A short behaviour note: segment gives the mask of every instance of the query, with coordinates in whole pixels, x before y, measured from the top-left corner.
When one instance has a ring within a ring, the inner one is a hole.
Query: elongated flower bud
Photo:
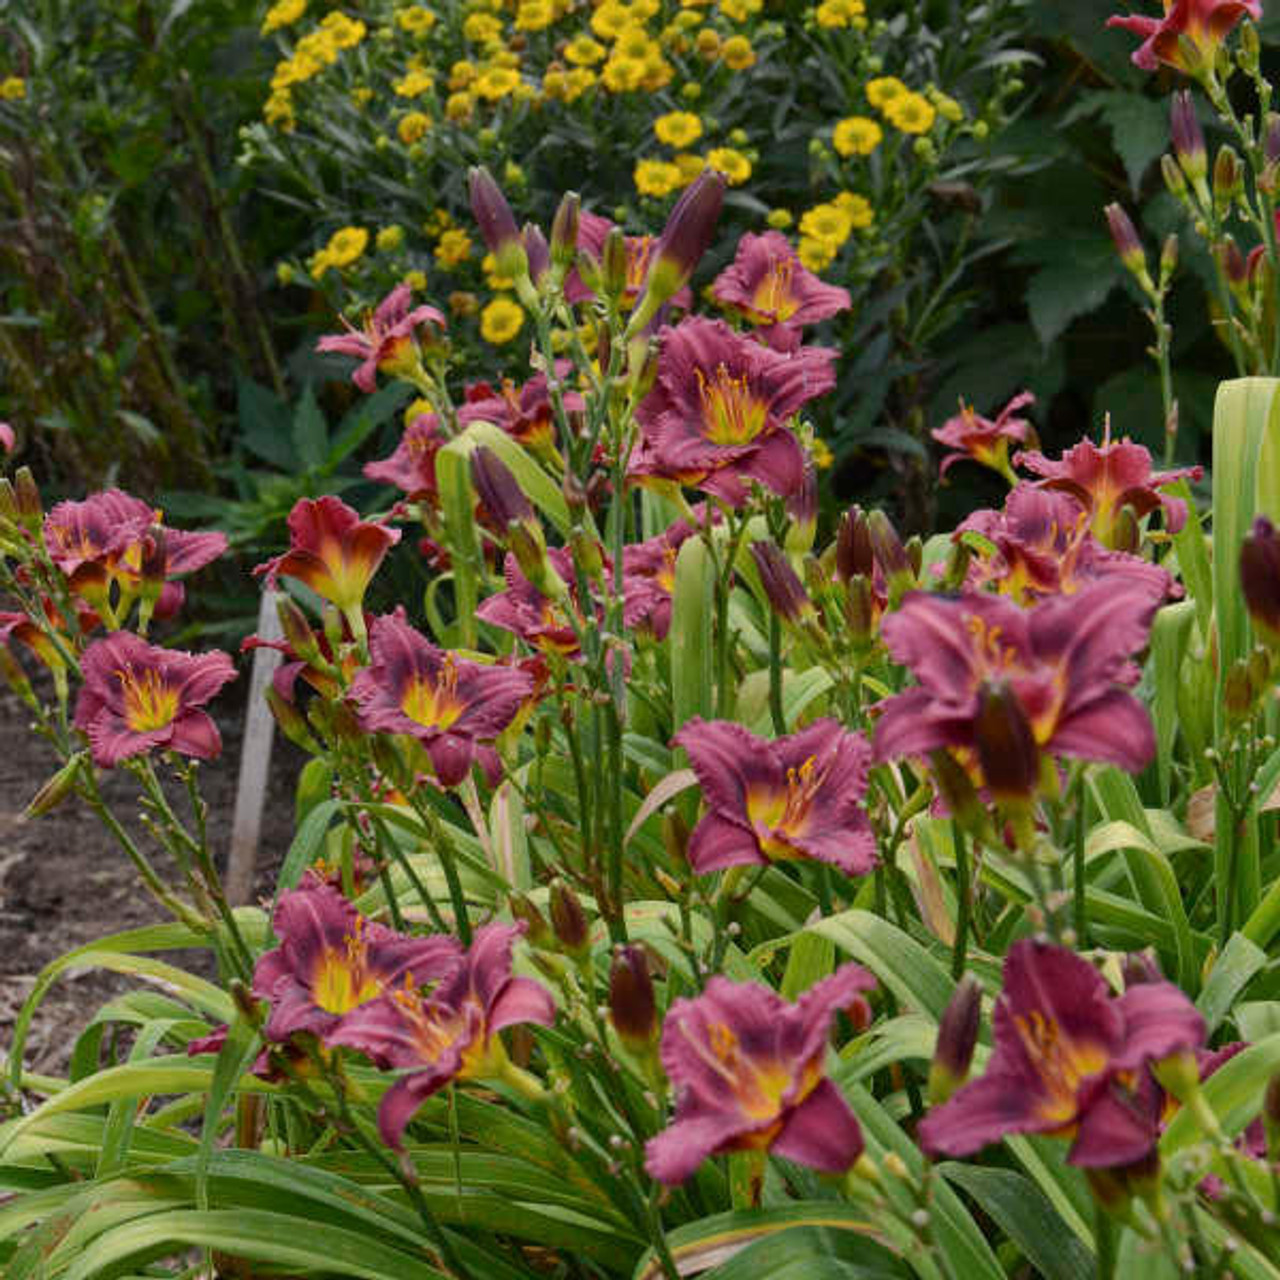
[[[978,695],[979,706],[974,725],[975,744],[986,784],[996,799],[1027,798],[1035,792],[1040,773],[1038,749],[1027,716],[1016,694],[1007,683],[985,683]]]
[[[891,603],[895,605],[904,593],[916,585],[916,578],[911,561],[895,529],[886,514],[879,510],[874,510],[867,515],[867,528],[874,555],[885,577]]]
[[[1219,149],[1216,156],[1213,170],[1212,187],[1214,204],[1220,218],[1227,213],[1243,190],[1243,166],[1236,152],[1227,144]]]
[[[551,926],[561,949],[572,956],[582,956],[588,953],[590,948],[590,933],[588,924],[579,900],[570,887],[562,880],[558,879],[551,884],[550,897]]]
[[[1193,97],[1189,91],[1182,90],[1174,93],[1171,105],[1171,133],[1174,151],[1183,174],[1194,184],[1204,179],[1207,172],[1207,161],[1204,137],[1198,118]]]
[[[1126,269],[1141,283],[1149,286],[1150,278],[1145,255],[1131,219],[1120,205],[1112,203],[1105,207],[1107,222],[1117,253]]]
[[[523,230],[523,240],[528,262],[529,275],[537,289],[542,289],[551,277],[553,267],[550,250],[541,229],[534,224],[528,223]],[[563,277],[563,271],[555,277],[557,284]]]
[[[786,533],[784,541],[787,550],[793,552],[809,551],[813,546],[816,529],[818,505],[818,491],[817,470],[811,458],[806,458],[802,480],[798,488],[786,499],[786,510],[792,522]]]
[[[535,518],[532,507],[516,479],[504,462],[491,449],[481,446],[471,454],[471,470],[472,480],[481,503],[500,529],[507,530],[511,525],[533,522]]]
[[[277,614],[283,636],[298,658],[310,665],[316,665],[322,658],[319,644],[308,620],[297,603],[289,596],[281,594],[277,601]]]
[[[1240,579],[1247,609],[1259,640],[1272,647],[1280,647],[1280,537],[1269,519],[1260,515],[1255,520],[1252,531],[1244,540],[1240,555]]]
[[[552,222],[550,244],[551,261],[559,270],[562,277],[572,266],[576,257],[581,205],[580,198],[576,192],[570,191],[563,196]]]
[[[1187,190],[1185,179],[1181,170],[1172,155],[1166,154],[1161,157],[1161,174],[1167,189],[1177,200],[1185,202]]]
[[[468,174],[469,193],[472,212],[486,245],[494,255],[499,273],[514,278],[528,275],[528,256],[510,207],[492,175],[484,167],[473,167]]]
[[[957,985],[940,1022],[937,1040],[928,1080],[928,1097],[931,1105],[938,1105],[947,1100],[967,1079],[976,1045],[979,1027],[982,987],[974,976],[966,973]]]
[[[38,486],[29,468],[23,465],[14,475],[14,490],[19,521],[32,533],[38,533],[44,520],[44,512]]]
[[[856,576],[870,577],[874,570],[874,554],[866,518],[860,507],[854,506],[847,511],[841,520],[837,534],[836,553],[836,563],[837,577],[846,582]]]
[[[629,945],[618,947],[614,955],[610,975],[609,1008],[612,1025],[623,1045],[639,1057],[651,1051],[657,1040],[658,1024],[655,994],[647,953],[642,946]]]
[[[30,818],[41,816],[49,812],[62,802],[73,790],[81,768],[86,762],[86,752],[77,752],[71,756],[59,770],[43,784],[26,808],[24,816]]]
[[[268,686],[264,694],[265,699],[279,728],[289,740],[306,752],[317,755],[324,750],[311,733],[306,720],[297,706],[283,697],[276,688]]]
[[[622,297],[626,289],[628,263],[627,259],[626,238],[621,228],[614,226],[607,232],[603,245],[600,269],[601,273],[601,289],[606,298],[616,301]]]
[[[534,902],[522,893],[513,893],[509,900],[509,908],[515,920],[525,923],[526,929],[525,938],[534,948],[551,949],[555,944],[555,939],[547,920]]]
[[[756,541],[751,544],[750,551],[760,576],[765,594],[774,610],[784,622],[797,626],[805,617],[814,615],[814,607],[801,581],[783,552],[771,543]]]

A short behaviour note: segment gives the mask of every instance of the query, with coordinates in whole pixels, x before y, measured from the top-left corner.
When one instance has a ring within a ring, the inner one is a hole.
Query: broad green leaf
[[[1150,636],[1151,661],[1154,674],[1154,692],[1151,708],[1157,743],[1157,770],[1160,783],[1162,804],[1169,805],[1172,775],[1173,753],[1178,731],[1178,693],[1181,676],[1181,668],[1190,626],[1195,614],[1195,603],[1189,599],[1161,608],[1155,617]],[[1187,522],[1194,525],[1194,517]]]
[[[312,385],[308,381],[294,409],[292,425],[292,441],[294,449],[304,469],[311,470],[320,467],[326,459],[328,447],[328,430],[326,420],[315,397]]]
[[[278,873],[276,893],[296,888],[308,866],[316,859],[334,818],[344,808],[344,801],[337,799],[327,799],[316,804],[306,815],[297,829]]]
[[[668,640],[670,651],[674,725],[679,728],[696,716],[707,717],[713,713],[713,659],[712,622],[714,610],[714,566],[706,547],[699,537],[690,537],[682,545],[677,556],[671,623]]]
[[[1231,1010],[1237,998],[1250,981],[1267,963],[1267,954],[1241,933],[1235,933],[1218,956],[1196,1003],[1205,1020],[1207,1035],[1211,1036]]]

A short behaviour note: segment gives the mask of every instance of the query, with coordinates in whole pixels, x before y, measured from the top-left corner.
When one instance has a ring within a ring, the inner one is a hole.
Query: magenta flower
[[[850,875],[866,874],[876,863],[875,841],[861,802],[866,790],[870,750],[863,735],[844,731],[834,719],[820,719],[794,735],[771,740],[758,738],[739,725],[723,721],[706,722],[695,717],[676,734],[672,742],[687,751],[709,809],[692,834],[688,853],[693,870],[703,874],[733,865],[766,865],[773,861],[811,858],[834,865]]]
[[[1199,481],[1204,472],[1200,465],[1163,472],[1153,472],[1149,450],[1127,439],[1113,442],[1108,439],[1100,447],[1085,439],[1054,461],[1039,452],[1019,453],[1013,461],[1043,479],[1034,482],[1037,486],[1065,491],[1078,499],[1089,513],[1091,529],[1103,544],[1113,549],[1133,550],[1132,537],[1126,530],[1121,510],[1128,505],[1139,520],[1158,508],[1163,510],[1166,528],[1173,534],[1180,530],[1187,519],[1187,505],[1184,500],[1159,493],[1160,489],[1184,477]]]
[[[775,1154],[828,1173],[842,1173],[855,1162],[865,1146],[858,1122],[837,1088],[824,1076],[824,1060],[832,1021],[843,1009],[860,1028],[870,1021],[870,1010],[862,993],[876,986],[873,976],[856,964],[846,964],[790,1004],[768,987],[712,976],[701,996],[676,1000],[666,1015],[661,1040],[661,1063],[677,1093],[675,1114],[669,1127],[646,1144],[646,1167],[651,1176],[669,1185],[685,1181],[707,1157],[730,1151],[771,1149]]]
[[[1146,708],[1124,689],[1139,677],[1129,656],[1144,646],[1159,599],[1145,584],[1115,581],[1099,582],[1070,597],[1055,597],[1024,611],[1004,598],[968,593],[954,599],[909,592],[899,611],[884,618],[880,631],[893,659],[913,670],[919,685],[884,701],[875,736],[876,759],[886,761],[952,747],[975,752],[980,758],[1001,748],[978,733],[978,724],[993,704],[1026,727],[1017,740],[1038,755],[1063,755],[1112,763],[1136,773],[1155,755],[1154,734]],[[1028,761],[1021,776],[1038,777],[1036,761]]]
[[[993,553],[971,565],[965,585],[975,589],[989,584],[1024,606],[1047,596],[1072,595],[1101,578],[1148,588],[1157,599],[1165,599],[1176,587],[1166,570],[1136,555],[1106,549],[1089,530],[1087,512],[1076,498],[1065,492],[1041,489],[1022,481],[1008,493],[1004,511],[981,510],[968,517],[956,528],[956,540],[967,532],[976,532],[993,544]]]
[[[518,442],[543,457],[554,451],[556,428],[546,374],[539,373],[518,387],[508,378],[496,390],[485,382],[468,387],[466,403],[459,407],[457,416],[460,429],[475,421],[485,421],[495,424]],[[566,412],[580,412],[586,407],[582,396],[575,391],[563,391],[562,398]],[[569,361],[557,362],[556,378],[564,378],[570,371]]]
[[[632,476],[672,481],[704,490],[737,507],[747,499],[749,482],[754,479],[781,496],[791,495],[805,483],[805,458],[798,440],[785,424],[807,402],[834,387],[833,351],[825,348],[801,348],[791,353],[776,352],[736,333],[723,322],[693,316],[674,328],[664,328],[656,383],[637,410],[646,446],[630,463]]]
[[[1009,463],[1010,442],[1034,447],[1037,438],[1033,426],[1025,419],[1015,416],[1018,410],[1035,402],[1031,392],[1022,392],[1011,399],[993,420],[976,413],[973,406],[961,404],[961,412],[930,433],[934,439],[953,451],[944,456],[940,468],[940,476],[944,476],[954,463],[968,458],[999,472],[1013,484],[1016,480]]]
[[[445,977],[462,963],[462,949],[454,938],[445,936],[413,937],[400,934],[362,916],[340,892],[311,876],[300,889],[281,893],[273,919],[273,929],[280,945],[262,955],[255,966],[252,994],[272,1004],[264,1034],[269,1041],[283,1042],[296,1032],[307,1032],[326,1039],[351,1011],[393,989],[414,988]]]
[[[711,294],[718,303],[747,319],[771,347],[785,351],[794,350],[800,343],[800,328],[829,318],[851,307],[849,291],[826,283],[805,268],[786,237],[774,230],[759,234],[747,233],[740,239],[733,263],[714,280]]]
[[[367,394],[376,389],[376,373],[401,374],[410,370],[417,364],[418,356],[414,338],[415,331],[424,325],[435,325],[442,331],[446,324],[444,315],[436,308],[425,305],[410,309],[411,287],[403,283],[391,291],[372,313],[367,313],[361,329],[357,329],[343,318],[346,333],[322,336],[317,343],[317,351],[334,352],[355,357],[362,362],[352,375],[353,382]]]
[[[7,454],[13,452],[16,447],[16,435],[12,426],[7,422],[0,422],[0,451]]]
[[[410,734],[424,744],[442,785],[453,786],[464,780],[475,758],[479,742],[492,740],[510,723],[535,687],[526,672],[512,666],[486,666],[458,658],[436,647],[401,618],[387,614],[374,620],[369,639],[371,665],[357,672],[350,688],[361,727],[366,731]]]
[[[288,551],[255,567],[254,575],[265,574],[272,585],[278,575],[295,577],[344,612],[358,609],[368,585],[387,551],[400,540],[400,531],[378,522],[363,522],[356,511],[334,496],[325,496],[318,499],[298,499],[288,519],[291,544]]]
[[[624,587],[633,604],[634,624],[648,630],[659,642],[666,637],[670,626],[676,562],[681,545],[695,532],[688,523],[680,519],[657,537],[623,547]]]
[[[649,235],[625,237],[626,279],[622,302],[624,310],[633,307],[645,286],[656,238]],[[600,262],[606,237],[616,224],[607,218],[583,210],[579,216],[577,248],[585,254],[588,261]],[[563,291],[566,301],[575,303],[595,298],[595,290],[584,281],[578,269],[573,267],[566,278]],[[670,306],[687,311],[693,306],[692,291],[685,286],[670,299]]]
[[[550,993],[536,981],[512,975],[512,949],[526,926],[495,924],[480,927],[459,966],[427,997],[405,984],[349,1013],[327,1041],[365,1053],[382,1068],[408,1068],[384,1096],[378,1111],[379,1132],[388,1145],[399,1150],[404,1129],[423,1101],[452,1080],[501,1078],[511,1070],[498,1031],[521,1022],[552,1026],[556,1008]]]
[[[1132,62],[1144,70],[1153,71],[1162,63],[1193,75],[1211,64],[1219,45],[1242,18],[1247,17],[1257,22],[1262,16],[1261,0],[1162,0],[1164,14],[1162,18],[1133,15],[1115,15],[1108,18],[1106,26],[1126,29],[1142,37],[1142,43],[1132,55]]]
[[[1023,940],[1012,945],[1004,961],[1003,990],[994,1012],[995,1047],[983,1076],[962,1087],[950,1100],[927,1115],[918,1129],[922,1147],[932,1155],[965,1156],[1010,1134],[1045,1133],[1074,1138],[1068,1162],[1088,1167],[1126,1166],[1150,1154],[1158,1135],[1158,1108],[1152,1117],[1148,1067],[1175,1054],[1199,1050],[1206,1034],[1202,1017],[1183,993],[1167,981],[1143,982],[1114,997],[1104,979],[1088,962],[1068,950],[1039,941]]]
[[[80,661],[84,680],[75,711],[74,725],[87,734],[94,763],[107,768],[157,747],[202,759],[215,759],[221,750],[220,734],[211,718],[202,709],[236,674],[231,658],[220,650],[198,655],[151,645],[130,632],[118,632],[90,644]]]
[[[363,473],[368,479],[400,488],[411,500],[424,500],[433,505],[438,493],[434,458],[446,441],[440,430],[438,415],[418,413],[408,421],[399,444],[389,457],[364,464]]]

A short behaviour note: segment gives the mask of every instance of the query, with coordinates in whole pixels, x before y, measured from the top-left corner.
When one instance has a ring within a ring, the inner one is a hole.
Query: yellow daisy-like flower
[[[448,84],[450,90],[458,90],[466,88],[474,82],[478,73],[474,64],[468,60],[460,60],[453,63],[450,69]]]
[[[398,10],[395,16],[396,23],[404,31],[413,35],[422,35],[433,29],[437,22],[437,15],[430,9],[423,6],[415,6]]]
[[[498,101],[512,94],[521,82],[519,72],[509,67],[491,67],[480,74],[474,85],[474,93],[490,101]]]
[[[516,337],[523,326],[525,317],[522,308],[510,298],[499,296],[490,301],[481,311],[480,326],[481,336],[488,342],[494,345],[504,345]]]
[[[501,20],[490,14],[480,13],[471,13],[463,22],[463,33],[466,39],[476,44],[486,44],[501,39],[503,27]]]
[[[749,39],[742,35],[734,35],[725,40],[720,48],[720,58],[731,70],[738,71],[746,70],[756,63],[757,57]]]
[[[16,101],[25,99],[27,91],[26,81],[23,77],[15,76],[9,76],[0,82],[0,100]]]
[[[673,156],[672,161],[680,172],[680,186],[687,186],[702,173],[707,166],[705,158],[694,153],[682,152]]]
[[[431,90],[434,83],[434,74],[426,69],[415,68],[393,84],[395,95],[406,98],[414,98]]]
[[[292,58],[280,62],[275,67],[270,84],[273,93],[278,93],[296,84],[304,83],[323,70],[323,64],[313,57],[296,52]]]
[[[669,194],[681,186],[681,172],[678,166],[670,162],[655,160],[642,160],[637,163],[633,172],[633,180],[638,191],[643,195],[660,198]]]
[[[550,101],[567,98],[568,79],[566,73],[562,70],[549,69],[544,73],[542,81],[542,96],[544,101]]]
[[[345,226],[334,232],[321,253],[327,256],[330,265],[340,268],[350,265],[359,259],[367,248],[370,236],[367,229],[354,226]]]
[[[521,0],[517,10],[514,25],[517,30],[526,31],[538,31],[543,30],[552,24],[556,17],[555,9],[550,0]]]
[[[815,273],[825,270],[834,259],[838,246],[826,240],[814,238],[802,237],[797,248],[797,255],[805,268]]]
[[[291,25],[304,15],[307,5],[307,0],[279,0],[266,13],[260,30],[262,35],[267,35],[281,28]]]
[[[907,134],[925,134],[931,129],[935,121],[937,113],[933,105],[921,94],[909,92],[892,98],[882,109],[886,119],[897,128]]]
[[[763,0],[720,0],[719,8],[721,13],[733,21],[740,23],[744,22],[751,16],[760,12],[763,6]]]
[[[402,227],[396,224],[392,224],[379,229],[375,238],[375,245],[378,251],[385,252],[390,252],[400,247],[404,239],[404,231]]]
[[[835,250],[847,240],[852,233],[855,224],[852,212],[832,201],[814,206],[802,215],[799,228],[802,238],[826,242]]]
[[[893,76],[872,78],[866,85],[864,90],[867,100],[873,107],[883,110],[888,103],[894,99],[910,92],[904,82]]]
[[[429,130],[432,122],[429,116],[419,111],[412,111],[405,114],[397,124],[397,134],[401,141],[407,145],[411,145],[419,141]]]
[[[610,92],[618,93],[633,90],[641,86],[646,74],[645,62],[628,58],[610,57],[600,76],[601,81]]]
[[[773,229],[784,230],[790,227],[794,221],[794,217],[789,209],[778,207],[770,210],[765,219],[767,225]]]
[[[318,29],[301,38],[296,46],[295,58],[307,58],[319,63],[322,67],[335,64],[340,54],[340,48],[334,35],[330,31]]]
[[[472,242],[466,231],[460,228],[454,228],[442,232],[434,252],[437,260],[445,269],[454,267],[467,260],[471,255]]]
[[[837,196],[833,203],[839,208],[847,212],[850,216],[855,229],[861,229],[870,226],[874,220],[874,212],[868,200],[860,194],[844,191]]]
[[[614,40],[610,57],[633,59],[639,61],[647,61],[655,52],[660,54],[660,50],[645,28],[637,26],[629,26],[618,32]]]
[[[699,116],[693,112],[673,111],[657,118],[653,123],[654,133],[660,142],[675,147],[687,147],[697,141],[703,134],[703,125]]]
[[[576,67],[568,73],[566,78],[567,84],[565,99],[566,103],[572,103],[596,85],[598,78],[597,73],[588,67]]]
[[[352,19],[340,11],[332,11],[320,23],[320,30],[327,33],[338,49],[346,49],[356,47],[365,37],[368,30],[362,21]]]
[[[832,142],[837,153],[843,157],[871,154],[883,139],[883,131],[875,121],[867,117],[853,116],[840,120],[834,128]]]
[[[611,0],[605,0],[593,13],[590,22],[591,29],[601,38],[608,41],[614,40],[619,33],[637,22],[630,5]]]
[[[642,83],[642,87],[651,92],[655,92],[667,86],[674,77],[675,71],[671,63],[667,61],[659,49],[655,46],[649,57],[645,61],[645,73]]]
[[[481,262],[481,268],[489,288],[496,293],[511,289],[514,285],[514,279],[503,275],[499,272],[495,255],[490,252],[485,255]]]
[[[733,148],[722,147],[710,149],[706,158],[708,166],[722,173],[730,186],[742,185],[751,177],[753,167],[751,160],[745,155]]]
[[[263,118],[266,123],[285,132],[291,132],[296,124],[292,99],[288,89],[272,92],[263,105]],[[5,97],[3,90],[4,86],[0,84],[0,97]]]
[[[602,60],[606,53],[605,47],[585,33],[568,42],[564,49],[564,57],[570,63],[576,66],[591,66]]]
[[[452,93],[446,101],[445,114],[448,119],[456,123],[466,123],[472,118],[474,106],[474,98],[472,94],[465,91]]]
[[[866,25],[864,0],[823,0],[814,13],[819,26],[826,29],[861,28]]]
[[[404,274],[404,283],[410,286],[411,289],[418,291],[425,289],[427,284],[427,278],[425,273],[418,269],[411,269]]]

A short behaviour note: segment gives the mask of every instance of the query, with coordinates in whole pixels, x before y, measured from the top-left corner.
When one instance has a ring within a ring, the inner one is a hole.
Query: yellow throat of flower
[[[714,444],[725,446],[745,445],[756,439],[764,429],[768,416],[767,405],[753,394],[746,374],[733,376],[721,362],[710,379],[701,369],[695,369],[699,389],[705,438]]]
[[[167,684],[159,672],[152,670],[135,671],[131,666],[116,671],[124,698],[124,718],[130,730],[143,733],[165,728],[173,722],[179,707],[179,688]]]
[[[408,717],[424,727],[444,731],[458,720],[465,708],[457,693],[457,671],[451,656],[447,656],[434,679],[424,673],[410,679],[401,700],[401,708]]]

